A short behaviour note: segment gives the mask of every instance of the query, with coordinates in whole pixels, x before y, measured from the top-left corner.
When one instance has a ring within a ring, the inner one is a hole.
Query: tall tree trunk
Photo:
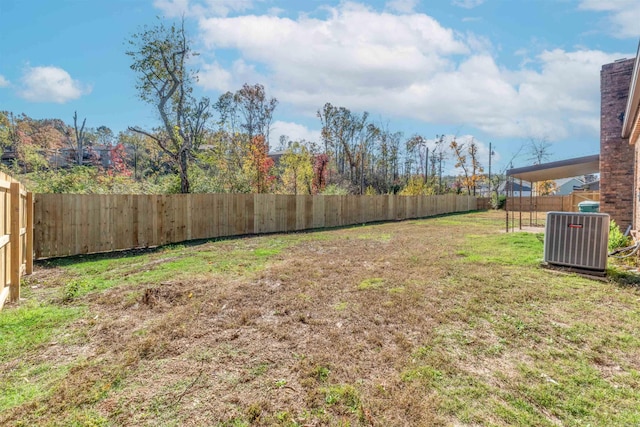
[[[77,163],[78,165],[82,165],[83,163],[83,149],[82,142],[83,141],[79,140],[77,142]]]
[[[188,170],[188,162],[187,155],[186,151],[182,151],[179,155],[180,176],[181,184],[181,193],[185,194],[190,192],[190,185],[187,172]]]
[[[76,160],[78,165],[81,166],[83,165],[83,149],[85,136],[85,132],[84,130],[86,122],[86,117],[83,121],[80,129],[78,129],[77,116],[77,112],[75,112],[73,117],[74,121],[74,127],[77,147],[76,148]]]

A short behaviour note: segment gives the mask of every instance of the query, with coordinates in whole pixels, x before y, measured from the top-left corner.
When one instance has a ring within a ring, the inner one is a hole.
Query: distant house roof
[[[507,170],[507,176],[512,177],[530,182],[537,182],[556,179],[580,176],[599,172],[599,155],[592,155],[583,157],[570,159],[525,167],[511,169]]]
[[[567,195],[577,190],[579,191],[585,189],[585,184],[583,179],[576,177],[570,178],[563,178],[555,180],[556,187],[553,192],[553,194],[558,195]]]
[[[513,182],[513,191],[516,192],[530,192],[531,188],[530,184],[526,183],[523,182],[522,186],[517,182]],[[501,192],[508,191],[512,191],[511,189],[511,185],[509,181],[504,181],[499,187],[499,191]]]
[[[272,159],[273,159],[275,165],[279,165],[280,160],[282,156],[287,152],[285,151],[273,151],[268,154],[268,156]]]
[[[599,191],[600,187],[600,181],[598,180],[587,183],[586,183],[584,187],[588,190],[595,191]]]
[[[584,181],[580,178],[576,177],[572,177],[570,178],[564,178],[556,179],[555,181],[557,186],[559,187],[574,180],[580,182],[578,183],[584,184]]]

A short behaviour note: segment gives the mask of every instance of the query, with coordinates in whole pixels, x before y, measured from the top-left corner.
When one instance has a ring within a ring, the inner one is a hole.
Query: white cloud
[[[275,7],[273,7],[268,9],[268,14],[274,16],[278,16],[286,12],[286,10],[281,8]]]
[[[417,5],[419,0],[391,0],[387,2],[386,7],[389,10],[401,13],[412,13]]]
[[[198,84],[205,89],[210,90],[224,92],[232,89],[232,74],[216,62],[212,64],[204,64],[198,72]]]
[[[238,59],[233,62],[228,70],[215,61],[211,64],[207,63],[202,64],[198,73],[198,80],[197,84],[207,90],[222,92],[231,91],[233,92],[237,90],[245,83],[253,84],[260,83],[268,87],[267,78],[259,74],[256,70],[254,64],[248,63],[242,59]]]
[[[0,88],[7,87],[11,84],[10,83],[4,76],[0,75]]]
[[[153,6],[161,10],[167,17],[179,17],[183,15],[189,16],[190,14],[189,0],[154,0]]]
[[[272,16],[246,16],[230,18],[211,18],[200,20],[203,40],[208,48],[238,49],[245,60],[267,65],[275,86],[282,89],[279,98],[285,101],[294,101],[299,94],[318,107],[327,101],[324,95],[334,93],[368,93],[404,87],[423,74],[450,67],[450,63],[443,55],[467,53],[467,47],[451,30],[444,28],[432,18],[424,14],[401,15],[374,12],[366,6],[354,3],[343,3],[340,7],[329,9],[330,17],[324,20],[302,16],[296,20]],[[322,98],[319,103],[316,97]]]
[[[280,136],[286,136],[292,141],[303,141],[320,143],[321,139],[320,130],[316,130],[310,129],[303,125],[294,122],[276,121],[271,125],[270,136],[271,147],[276,148],[279,144]]]
[[[565,138],[571,133],[581,135],[597,135],[597,128],[593,128],[599,116],[599,71],[602,65],[618,58],[621,54],[607,54],[597,51],[586,51],[566,52],[562,50],[545,51],[536,57],[535,61],[541,70],[523,69],[513,71],[498,67],[492,58],[486,55],[474,55],[463,61],[455,71],[437,74],[424,83],[415,85],[413,92],[416,105],[412,105],[412,110],[422,112],[416,117],[429,121],[456,123],[475,126],[491,135],[502,137],[547,137],[552,140]]]
[[[622,38],[635,38],[640,36],[640,1],[636,0],[612,0],[608,1],[598,0],[582,0],[579,7],[580,9],[600,12],[604,12],[608,14],[608,22],[606,26],[607,30],[612,32],[616,36]]]
[[[210,76],[200,77],[204,87],[216,90],[236,90],[245,82],[259,82],[268,87],[270,94],[299,112],[311,116],[327,102],[356,111],[366,111],[387,116],[411,118],[430,123],[477,128],[494,137],[547,137],[551,140],[561,139],[569,135],[595,136],[599,109],[599,72],[602,65],[626,55],[582,49],[572,51],[552,50],[529,54],[527,60],[518,67],[509,69],[497,63],[489,40],[473,34],[461,34],[443,26],[430,16],[421,13],[393,14],[387,11],[381,12],[359,3],[345,2],[334,8],[328,8],[325,18],[312,18],[305,14],[295,19],[268,15],[206,18],[199,21],[201,42],[209,49],[237,50],[239,59],[225,69],[218,62],[210,66]]]
[[[36,67],[29,67],[21,78],[22,88],[19,93],[24,99],[35,102],[47,102],[64,103],[78,98],[83,95],[91,92],[91,87],[72,79],[68,72],[61,68],[53,66],[40,66]]]
[[[254,0],[205,0],[201,1],[193,0],[154,0],[154,6],[162,11],[167,17],[196,16],[194,17],[207,16],[220,16],[225,17],[234,12],[243,12],[254,7]]]
[[[467,9],[471,9],[481,5],[482,4],[483,4],[485,0],[452,0],[452,5]]]

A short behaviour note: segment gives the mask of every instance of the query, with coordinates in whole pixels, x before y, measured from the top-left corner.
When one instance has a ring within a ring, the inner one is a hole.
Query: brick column
[[[635,59],[627,59],[604,65],[601,71],[601,123],[600,146],[600,211],[611,215],[623,232],[632,223],[634,198],[634,147],[630,145],[628,139],[621,137],[624,111],[625,112]]]

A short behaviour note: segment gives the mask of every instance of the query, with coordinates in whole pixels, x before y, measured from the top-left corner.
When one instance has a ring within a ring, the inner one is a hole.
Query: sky
[[[24,113],[34,118],[59,118],[70,124],[75,110],[92,127],[107,126],[117,132],[134,125],[152,128],[160,123],[154,108],[138,99],[126,43],[135,32],[162,19],[172,22],[183,19],[194,49],[201,54],[191,64],[200,74],[195,93],[216,100],[223,92],[238,90],[244,83],[264,85],[268,95],[279,99],[271,131],[273,147],[282,134],[294,140],[320,141],[320,122],[315,113],[327,102],[359,113],[367,111],[375,122],[386,129],[403,132],[406,138],[418,133],[431,141],[443,134],[464,141],[474,138],[480,147],[480,159],[486,168],[492,143],[494,170],[529,165],[532,161],[526,146],[532,141],[549,141],[549,162],[599,153],[600,67],[619,59],[635,57],[640,36],[640,0],[391,0],[383,1],[277,0],[0,0],[0,110]]]

